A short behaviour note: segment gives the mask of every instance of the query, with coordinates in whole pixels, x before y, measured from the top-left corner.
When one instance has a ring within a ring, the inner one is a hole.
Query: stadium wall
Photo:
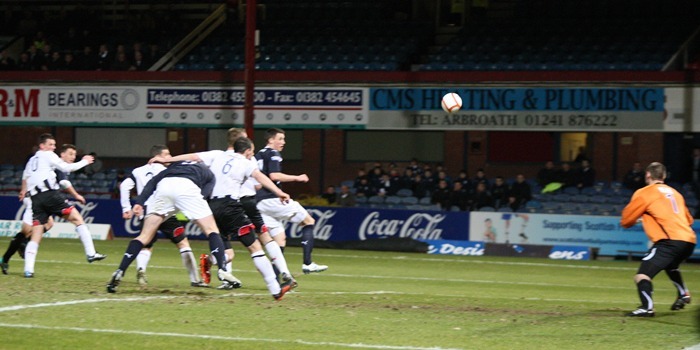
[[[354,72],[262,72],[256,72],[258,87],[285,86],[307,87],[311,85],[328,88],[347,87],[417,86],[450,86],[482,84],[486,86],[527,86],[551,84],[575,87],[637,86],[659,86],[683,91],[700,81],[700,73],[696,72]],[[74,86],[112,86],[116,84],[129,86],[158,85],[174,87],[241,84],[243,72],[82,72],[78,75],[70,72],[3,72],[1,88],[19,85],[61,86],[67,84]],[[616,180],[627,171],[634,161],[648,162],[663,159],[665,153],[683,154],[688,150],[665,150],[664,134],[672,132],[692,133],[694,123],[700,123],[700,117],[694,115],[693,119],[667,128],[662,132],[629,131],[589,132],[589,156],[592,160],[600,180]],[[302,133],[303,153],[300,160],[285,160],[285,171],[292,173],[309,173],[312,183],[291,185],[288,189],[292,194],[317,193],[327,185],[336,184],[354,177],[358,168],[363,167],[372,160],[370,154],[365,161],[348,161],[345,156],[347,131],[333,128],[305,128]],[[478,168],[485,168],[490,177],[501,174],[507,177],[520,172],[529,177],[534,177],[542,162],[495,162],[489,159],[489,130],[451,130],[443,129],[442,162],[452,175],[465,168],[471,176]],[[9,126],[4,122],[0,132],[0,144],[3,148],[2,163],[23,164],[35,142],[35,136],[43,132],[53,132],[60,142],[76,142],[76,130],[81,124],[44,126],[40,125]],[[162,126],[169,146],[174,154],[208,149],[208,127],[183,126],[174,123]],[[129,167],[139,165],[145,159],[140,157],[103,158],[106,167]],[[692,93],[689,101],[680,112],[694,112]],[[403,165],[407,159],[395,159],[397,165]],[[472,147],[475,143],[482,146],[478,149]]]

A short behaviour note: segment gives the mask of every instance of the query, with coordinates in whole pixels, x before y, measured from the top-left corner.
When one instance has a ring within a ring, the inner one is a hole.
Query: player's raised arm
[[[283,192],[280,188],[275,185],[273,181],[264,174],[257,169],[255,169],[251,175],[255,180],[259,182],[259,184],[266,188],[272,192],[276,195],[284,202],[289,201],[290,197],[287,193]]]

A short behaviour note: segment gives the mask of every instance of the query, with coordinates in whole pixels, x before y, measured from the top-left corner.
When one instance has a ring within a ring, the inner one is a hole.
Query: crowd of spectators
[[[163,49],[168,47],[192,29],[193,24],[182,20],[178,11],[162,9],[147,11],[135,11],[119,20],[105,20],[104,11],[100,11],[98,7],[76,5],[74,9],[58,11],[34,11],[30,9],[13,12],[2,33],[19,37],[19,43],[8,46],[10,50],[0,51],[0,71],[128,71],[145,71],[163,55]]]
[[[580,162],[572,162],[574,163],[564,162],[558,167],[551,161],[547,161],[542,169],[538,172],[536,180],[538,185],[544,188],[551,184],[561,184],[557,188],[575,187],[580,190],[584,188],[594,186],[596,181],[596,174],[588,159],[581,159]]]
[[[450,176],[444,166],[437,164],[433,166],[421,164],[414,159],[402,170],[392,162],[385,168],[382,163],[376,162],[368,172],[365,168],[358,169],[357,175],[351,186],[343,184],[336,193],[336,186],[329,186],[322,196],[329,204],[344,206],[354,206],[358,198],[368,198],[376,196],[385,198],[402,194],[419,198],[429,198],[431,203],[437,205],[442,210],[478,210],[484,207],[490,207],[496,209],[507,207],[514,211],[523,208],[526,202],[532,199],[532,187],[523,174],[517,174],[511,184],[502,176],[498,176],[490,181],[484,170],[480,169],[470,177],[465,170],[461,170],[455,177]]]
[[[113,47],[105,42],[96,45],[82,44],[81,49],[74,49],[52,43],[45,40],[39,31],[37,36],[29,45],[26,50],[20,53],[18,57],[14,58],[6,50],[0,51],[0,70],[9,71],[145,71],[160,58],[162,54],[157,44],[151,44],[146,47],[141,41],[134,42],[128,47],[124,44],[118,44]]]
[[[533,195],[542,192],[562,192],[567,188],[573,188],[575,193],[584,193],[585,188],[597,186],[595,171],[587,157],[582,156],[571,162],[563,162],[557,166],[553,161],[547,161],[534,178],[528,179],[520,172],[510,179],[503,176],[488,177],[484,169],[479,169],[471,176],[463,169],[453,178],[442,165],[437,164],[433,166],[421,164],[414,158],[403,170],[394,163],[389,163],[386,167],[380,162],[376,162],[368,169],[360,168],[352,184],[343,184],[338,187],[331,185],[319,196],[332,205],[352,207],[360,202],[358,198],[401,196],[409,195],[419,198],[429,198],[431,204],[437,205],[441,210],[475,211],[484,208],[498,210],[506,207],[513,211],[523,210],[528,201],[533,200]],[[644,170],[640,162],[635,162],[632,167],[619,182],[627,189],[633,191],[644,186]]]

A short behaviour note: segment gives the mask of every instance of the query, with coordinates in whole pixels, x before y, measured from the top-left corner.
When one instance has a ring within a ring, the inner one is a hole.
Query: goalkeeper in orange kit
[[[671,307],[672,311],[684,308],[691,300],[690,294],[683,281],[679,268],[680,263],[692,255],[696,244],[696,236],[691,227],[693,219],[686,206],[683,196],[674,189],[664,183],[666,176],[666,169],[664,165],[656,161],[647,166],[645,174],[646,186],[636,191],[627,205],[622,212],[621,225],[626,228],[632,227],[640,218],[645,232],[653,245],[644,258],[634,278],[642,305],[637,309],[625,315],[632,317],[654,317],[654,306],[652,297],[653,287],[651,280],[661,271],[665,271],[668,276],[678,291],[678,297]]]

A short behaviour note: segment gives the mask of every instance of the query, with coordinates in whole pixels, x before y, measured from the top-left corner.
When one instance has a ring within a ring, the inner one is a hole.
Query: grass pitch
[[[148,271],[149,287],[141,289],[136,282],[133,264],[116,294],[108,294],[104,286],[120,261],[128,240],[96,241],[97,250],[110,256],[104,261],[87,264],[79,240],[45,239],[40,246],[35,279],[22,278],[23,260],[16,256],[10,261],[10,275],[0,275],[0,349],[347,349],[679,349],[700,343],[698,299],[682,311],[669,311],[676,293],[664,273],[655,278],[656,317],[641,320],[621,316],[639,304],[632,278],[639,262],[613,261],[554,261],[546,259],[442,256],[408,253],[315,249],[315,261],[331,266],[325,273],[301,275],[301,250],[289,247],[285,254],[300,287],[277,302],[269,295],[247,252],[237,243],[233,273],[243,281],[242,289],[231,291],[190,287],[176,247],[163,239],[157,243]],[[687,285],[700,297],[700,264],[686,264],[682,268]],[[196,256],[207,251],[206,242],[192,242]],[[9,240],[0,238],[0,253],[4,252]]]

